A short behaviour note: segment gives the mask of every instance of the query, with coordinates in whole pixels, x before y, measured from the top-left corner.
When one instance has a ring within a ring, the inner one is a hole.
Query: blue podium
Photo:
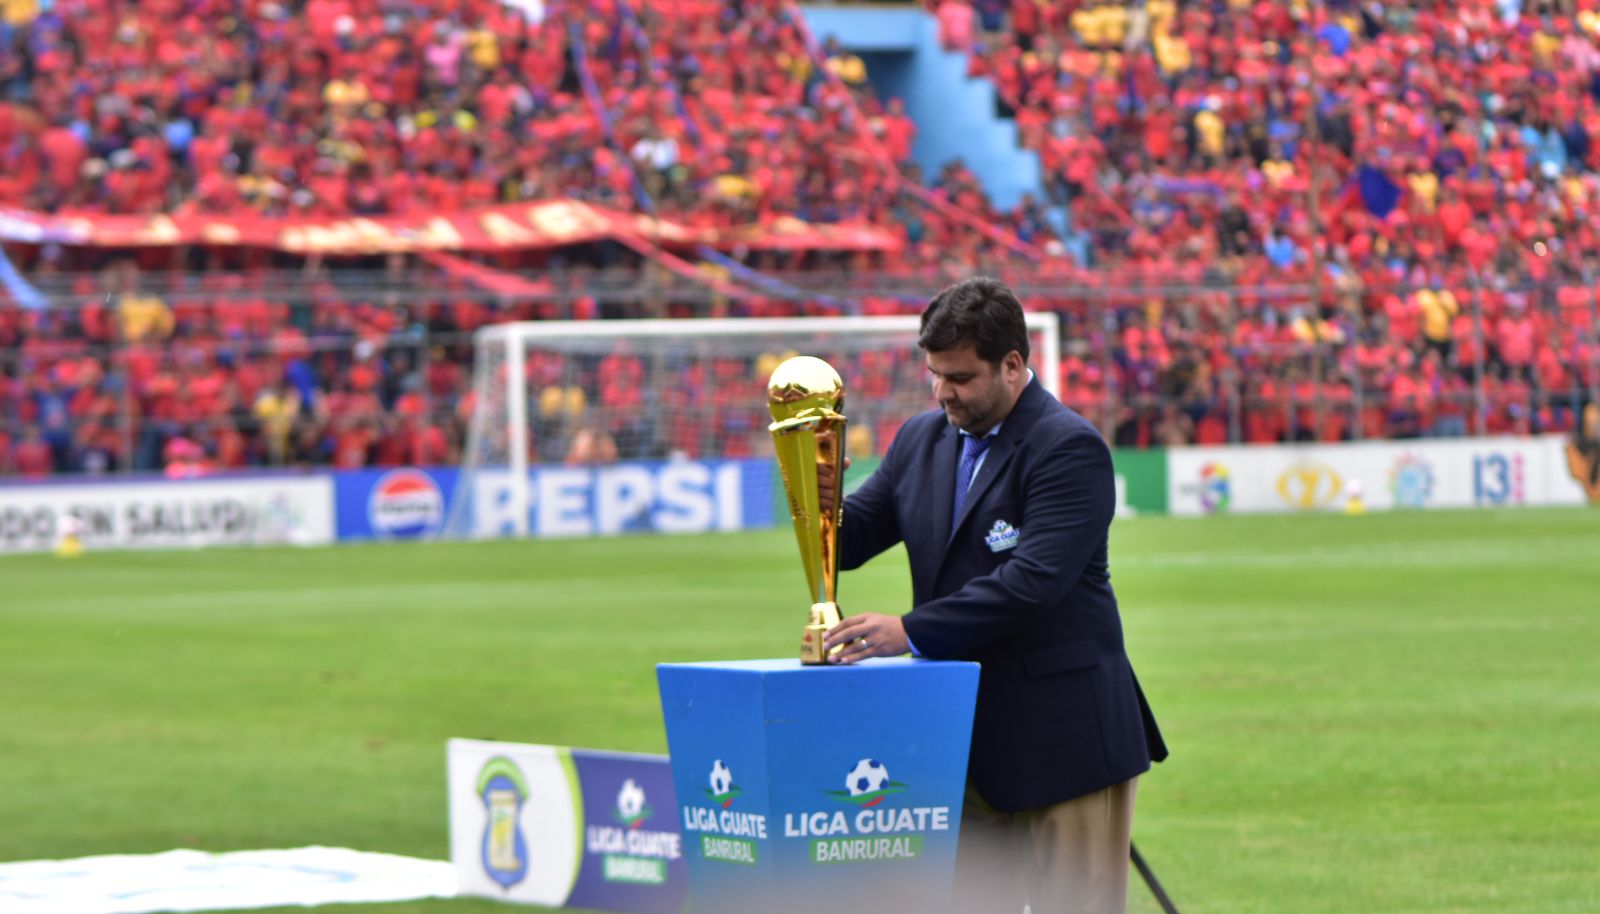
[[[937,910],[949,899],[979,672],[978,664],[901,659],[876,659],[847,667],[807,667],[792,659],[658,665],[658,680],[683,833],[691,902],[694,912]]]

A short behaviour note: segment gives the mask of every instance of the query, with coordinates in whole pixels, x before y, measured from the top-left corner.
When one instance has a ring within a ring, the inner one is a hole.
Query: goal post
[[[639,469],[690,463],[719,466],[728,461],[772,461],[765,393],[766,380],[779,361],[793,355],[814,355],[831,363],[845,380],[846,450],[858,464],[868,464],[883,452],[901,422],[934,405],[922,355],[916,344],[921,319],[913,316],[518,322],[485,326],[477,331],[466,443],[444,533],[455,538],[576,534],[579,528],[536,529],[533,507],[545,493],[540,471],[625,467],[609,475],[626,477],[607,490],[553,497],[638,507],[646,485]],[[1059,395],[1060,340],[1057,315],[1046,312],[1027,314],[1031,367],[1051,394]],[[662,529],[689,528],[660,513]],[[595,532],[616,532],[614,523],[602,523]]]

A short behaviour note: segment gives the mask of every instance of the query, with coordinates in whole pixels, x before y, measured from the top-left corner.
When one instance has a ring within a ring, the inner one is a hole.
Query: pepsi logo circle
[[[381,538],[412,538],[430,535],[437,532],[443,521],[444,505],[442,493],[436,482],[428,474],[412,469],[397,469],[386,474],[377,481],[370,495],[368,509],[369,520],[375,535]]]

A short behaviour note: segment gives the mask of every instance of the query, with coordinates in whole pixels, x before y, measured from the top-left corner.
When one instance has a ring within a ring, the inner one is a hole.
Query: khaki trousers
[[[954,899],[961,914],[1019,914],[1026,903],[1031,914],[1126,914],[1131,832],[1137,777],[1120,784],[1055,805],[1008,814],[992,808],[969,783],[965,792]]]

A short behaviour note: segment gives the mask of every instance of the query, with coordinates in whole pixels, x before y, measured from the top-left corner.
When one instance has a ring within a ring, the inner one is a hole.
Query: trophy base
[[[799,661],[805,665],[825,665],[830,652],[824,649],[824,639],[827,632],[841,621],[842,616],[836,603],[827,602],[813,604],[810,615],[810,622],[804,627]],[[833,652],[837,652],[840,648],[835,648]]]

